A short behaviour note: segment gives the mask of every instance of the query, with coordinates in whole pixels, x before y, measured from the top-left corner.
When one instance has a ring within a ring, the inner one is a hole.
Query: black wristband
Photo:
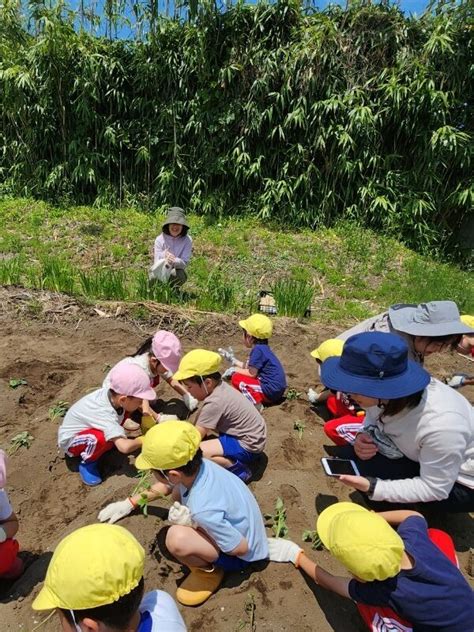
[[[370,476],[366,477],[369,482],[369,488],[366,493],[370,498],[373,494],[378,480],[376,477],[368,477]]]

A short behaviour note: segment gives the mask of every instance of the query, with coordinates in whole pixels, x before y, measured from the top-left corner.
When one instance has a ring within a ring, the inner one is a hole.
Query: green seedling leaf
[[[248,632],[256,632],[256,622],[255,618],[256,608],[255,598],[253,593],[249,593],[246,599],[244,607],[244,613],[245,619],[239,619],[238,623],[236,629],[235,627],[236,632],[243,632],[244,630]]]
[[[305,542],[311,542],[311,546],[313,550],[321,549],[323,545],[320,539],[316,530],[305,530],[302,534],[302,540]]]
[[[286,399],[289,401],[295,400],[301,397],[302,393],[297,391],[298,390],[294,388],[290,388],[287,390]]]
[[[49,408],[48,416],[51,421],[54,421],[59,418],[64,417],[69,407],[69,403],[61,400],[56,403],[56,404]]]
[[[288,528],[286,522],[286,510],[282,499],[278,497],[275,504],[275,509],[274,513],[269,515],[267,513],[264,517],[271,522],[271,527],[275,537],[285,537],[288,533]]]
[[[293,427],[298,433],[299,439],[301,439],[303,438],[303,434],[305,427],[305,423],[302,421],[298,420],[294,422],[294,426]]]
[[[27,381],[25,379],[21,378],[13,378],[9,380],[9,384],[10,388],[15,389],[23,385],[27,385]]]
[[[111,364],[109,363],[105,363],[102,369],[103,373],[107,373],[109,372],[111,368]]]
[[[10,445],[7,451],[7,455],[12,455],[18,451],[21,447],[25,447],[29,449],[34,439],[35,438],[26,431],[22,431],[10,440]]]

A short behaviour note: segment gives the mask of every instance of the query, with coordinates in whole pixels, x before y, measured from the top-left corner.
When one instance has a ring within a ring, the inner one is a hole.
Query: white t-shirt
[[[63,451],[67,451],[71,441],[78,433],[89,428],[100,430],[104,433],[105,439],[107,441],[117,438],[126,437],[125,429],[120,425],[124,417],[124,413],[119,414],[114,408],[109,400],[107,388],[101,388],[88,394],[82,398],[71,407],[66,414],[62,423],[58,430],[58,445]]]
[[[157,590],[147,593],[144,597],[139,608],[141,619],[137,632],[186,632],[186,627],[179,611],[172,597],[167,592]]]
[[[399,480],[378,480],[372,498],[376,501],[386,501],[398,503],[435,501],[447,498],[455,482],[474,489],[474,410],[467,399],[450,387],[433,378],[423,394],[420,404],[411,410],[405,410],[396,415],[383,417],[383,423],[378,419],[382,411],[377,407],[367,408],[364,425],[374,424],[380,427],[406,457],[420,464],[420,476]]]
[[[155,379],[155,375],[151,371],[149,363],[149,353],[147,352],[137,356],[128,356],[123,359],[116,364],[113,368],[119,365],[126,364],[131,364],[136,365],[143,369],[150,379],[150,383]],[[102,387],[109,389],[110,387],[110,370],[103,382]]]
[[[13,512],[7,493],[4,489],[0,489],[0,521],[5,521],[10,517]]]

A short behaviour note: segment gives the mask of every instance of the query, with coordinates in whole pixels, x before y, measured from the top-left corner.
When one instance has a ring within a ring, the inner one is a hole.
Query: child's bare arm
[[[298,559],[298,567],[302,569],[302,571],[314,580],[317,584],[338,594],[349,599],[349,591],[348,589],[350,578],[335,576],[326,571],[314,562],[303,552],[301,552]]]
[[[242,368],[238,370],[239,374],[248,376],[253,377],[257,377],[258,375],[258,370],[254,367],[250,367],[246,368]]]
[[[240,556],[244,555],[248,552],[249,548],[248,545],[248,541],[244,538],[242,538],[238,545],[232,551],[228,552],[228,555],[236,556]]]
[[[118,451],[124,454],[128,454],[132,453],[137,450],[141,449],[142,445],[142,439],[143,438],[139,437],[135,439],[130,439],[121,437],[111,440],[115,445]]]
[[[379,512],[378,515],[385,519],[389,524],[394,525],[399,525],[409,517],[416,516],[423,517],[421,513],[411,510],[391,510],[393,511]]]
[[[0,528],[4,531],[6,538],[13,538],[17,532],[19,528],[19,524],[18,519],[14,511],[7,519],[0,521]]]

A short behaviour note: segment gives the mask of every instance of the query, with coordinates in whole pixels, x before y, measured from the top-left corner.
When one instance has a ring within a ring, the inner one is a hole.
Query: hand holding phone
[[[349,459],[329,458],[322,458],[321,461],[326,475],[331,476],[338,477],[342,475],[351,475],[360,476],[359,472],[355,462]]]

